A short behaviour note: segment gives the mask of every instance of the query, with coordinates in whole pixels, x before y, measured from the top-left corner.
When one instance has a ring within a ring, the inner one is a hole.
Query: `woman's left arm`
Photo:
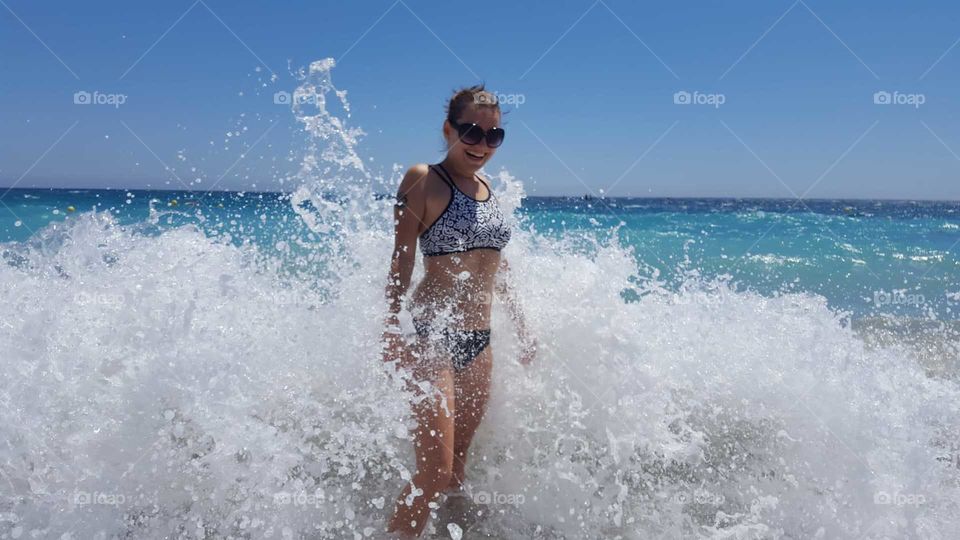
[[[497,296],[501,298],[516,326],[521,349],[520,361],[523,365],[527,365],[536,357],[537,347],[537,340],[528,333],[525,316],[515,290],[512,285],[512,275],[507,259],[501,256],[499,271],[495,283],[495,289]]]

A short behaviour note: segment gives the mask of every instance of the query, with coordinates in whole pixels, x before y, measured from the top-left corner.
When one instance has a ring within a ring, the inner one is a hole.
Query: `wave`
[[[0,535],[53,537],[378,538],[394,498],[414,467],[404,381],[378,358],[383,287],[391,245],[389,202],[372,196],[377,181],[389,186],[397,178],[377,179],[354,158],[360,133],[329,113],[324,100],[314,100],[310,109],[293,107],[306,135],[304,163],[291,204],[316,238],[312,251],[283,253],[319,261],[318,274],[294,273],[252,241],[237,244],[190,224],[159,230],[118,225],[109,213],[87,212],[43,229],[27,242],[4,244],[0,276],[0,348],[6,376],[0,380]],[[519,366],[511,325],[498,303],[493,312],[494,382],[490,409],[475,441],[467,477],[483,512],[469,531],[504,538],[790,538],[885,537],[947,538],[960,527],[960,410],[958,381],[925,370],[915,351],[900,341],[872,341],[820,296],[804,293],[761,296],[724,279],[703,280],[693,268],[679,289],[668,288],[611,234],[599,234],[587,250],[582,236],[547,237],[521,221],[507,250],[532,328],[543,347],[534,366]],[[333,62],[312,64],[298,90],[347,104],[330,79]],[[523,196],[523,185],[503,171],[493,187],[512,210]]]

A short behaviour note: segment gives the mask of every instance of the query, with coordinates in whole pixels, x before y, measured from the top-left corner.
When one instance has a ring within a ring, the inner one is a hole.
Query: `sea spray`
[[[307,71],[301,87],[323,98],[294,113],[304,120],[304,155],[297,194],[290,201],[308,227],[283,241],[302,250],[278,250],[283,264],[272,264],[257,241],[235,242],[190,223],[161,230],[122,226],[107,212],[86,212],[38,231],[28,242],[4,244],[0,274],[0,464],[0,536],[55,538],[378,538],[394,498],[414,468],[407,392],[379,357],[384,285],[392,243],[391,202],[376,198],[399,179],[379,180],[356,159],[359,134],[327,108],[334,99],[347,111],[346,95],[332,86],[330,61],[321,61]],[[547,236],[520,219],[515,237],[505,251],[540,351],[533,366],[519,366],[512,325],[498,302],[493,313],[494,382],[489,410],[472,447],[468,474],[471,502],[481,513],[470,523],[431,523],[432,534],[516,538],[952,538],[960,528],[960,469],[957,465],[960,393],[955,379],[927,375],[908,348],[892,342],[869,346],[856,333],[848,316],[809,293],[760,295],[728,279],[709,279],[688,268],[680,286],[665,283],[612,234]],[[521,183],[502,171],[495,188],[512,210],[523,196]],[[324,269],[315,275],[285,271],[290,264]]]

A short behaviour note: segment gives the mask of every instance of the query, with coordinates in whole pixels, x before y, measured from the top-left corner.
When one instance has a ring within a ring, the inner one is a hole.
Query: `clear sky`
[[[197,0],[67,2],[63,1],[0,0],[0,186],[161,188],[278,189],[278,179],[295,170],[301,144],[290,109],[273,103],[274,92],[295,88],[294,70],[323,57],[337,58],[333,81],[350,95],[352,122],[368,132],[359,150],[376,170],[440,159],[443,104],[453,88],[481,81],[504,98],[520,101],[505,117],[507,140],[487,170],[505,168],[525,181],[530,195],[605,193],[612,196],[673,196],[820,197],[960,199],[960,4],[946,1],[837,2],[822,0],[639,2],[624,0],[489,3],[398,0],[288,2]],[[74,104],[78,91],[103,104]],[[889,103],[875,103],[876,92],[889,92]]]

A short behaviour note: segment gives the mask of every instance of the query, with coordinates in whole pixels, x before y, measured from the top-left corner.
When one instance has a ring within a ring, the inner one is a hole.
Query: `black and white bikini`
[[[463,193],[456,185],[447,171],[440,163],[432,167],[451,189],[451,198],[441,215],[420,235],[419,242],[421,253],[426,257],[444,256],[479,249],[489,249],[500,251],[511,239],[511,230],[491,189],[481,178],[480,181],[487,187],[488,195],[485,200],[477,200]],[[437,332],[440,344],[451,355],[455,371],[461,371],[489,345],[491,329],[473,330],[459,330],[441,327]],[[418,335],[423,338],[430,336],[432,330],[430,323],[414,319],[414,324]]]
[[[419,240],[420,250],[424,256],[436,256],[469,251],[475,249],[493,249],[499,251],[510,241],[511,231],[505,220],[503,213],[490,187],[481,178],[480,181],[487,187],[488,197],[481,201],[468,196],[458,188],[444,167],[438,163],[434,169],[451,189],[452,194],[447,206],[441,214],[421,235]]]

